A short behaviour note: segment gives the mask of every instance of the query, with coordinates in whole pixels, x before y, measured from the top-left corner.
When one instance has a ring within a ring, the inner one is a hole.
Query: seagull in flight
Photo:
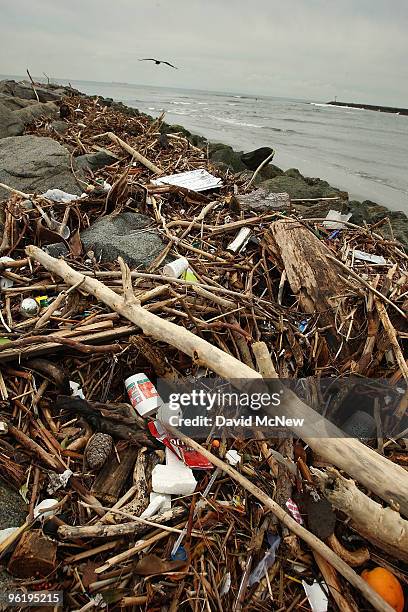
[[[144,58],[139,60],[140,61],[151,61],[155,62],[156,65],[165,64],[175,69],[179,69],[177,67],[167,61],[162,60],[158,60],[154,58]]]

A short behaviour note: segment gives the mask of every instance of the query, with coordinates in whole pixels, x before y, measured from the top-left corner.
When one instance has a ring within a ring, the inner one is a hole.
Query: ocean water
[[[332,107],[319,100],[311,101],[176,89],[115,83],[71,81],[72,86],[88,94],[97,94],[115,99],[156,117],[165,111],[167,123],[179,123],[194,133],[202,135],[212,140],[229,144],[238,150],[248,151],[261,146],[270,146],[276,151],[273,163],[285,169],[296,167],[306,176],[320,177],[336,187],[349,192],[351,198],[362,200],[368,199],[393,209],[408,212],[408,116],[404,116],[350,108]]]

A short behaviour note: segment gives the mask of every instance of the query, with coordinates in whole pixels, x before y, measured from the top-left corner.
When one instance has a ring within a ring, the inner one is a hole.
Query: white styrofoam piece
[[[234,449],[227,451],[226,455],[225,456],[226,459],[230,465],[234,466],[241,462],[241,455]]]
[[[85,397],[82,389],[79,383],[77,383],[73,381],[69,381],[70,388],[73,397],[78,397],[82,399],[85,399]]]
[[[55,202],[66,203],[77,200],[81,198],[87,194],[83,194],[80,196],[68,193],[60,189],[49,189],[42,195],[46,198]]]
[[[186,188],[190,190],[198,192],[216,188],[223,186],[220,178],[216,177],[203,168],[176,174],[170,175],[153,180],[152,183],[156,185],[161,185],[165,184],[174,185]]]
[[[194,477],[192,470],[180,462],[181,465],[174,466],[172,465],[158,465],[153,469],[152,476],[152,488],[155,493],[165,493],[171,495],[187,495],[192,494],[195,490],[197,483]]]
[[[140,516],[143,518],[149,518],[157,514],[160,514],[166,510],[171,509],[171,496],[167,494],[164,494],[152,492],[150,495],[150,502],[148,506]]]

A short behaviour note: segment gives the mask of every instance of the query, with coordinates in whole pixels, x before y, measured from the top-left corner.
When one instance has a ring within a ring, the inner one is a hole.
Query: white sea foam
[[[209,118],[225,123],[238,126],[245,127],[262,128],[263,126],[251,123],[250,123],[239,121],[233,118],[228,118],[215,116],[213,115],[209,115]]]

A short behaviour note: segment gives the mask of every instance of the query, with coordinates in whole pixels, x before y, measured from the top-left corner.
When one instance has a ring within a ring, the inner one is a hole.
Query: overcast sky
[[[408,106],[408,0],[22,0],[0,0],[0,73],[23,75],[28,65],[33,75],[45,73],[55,78],[63,78],[191,88],[321,100],[332,99],[335,95],[340,100]],[[142,57],[166,58],[180,67],[179,71],[137,60]]]

